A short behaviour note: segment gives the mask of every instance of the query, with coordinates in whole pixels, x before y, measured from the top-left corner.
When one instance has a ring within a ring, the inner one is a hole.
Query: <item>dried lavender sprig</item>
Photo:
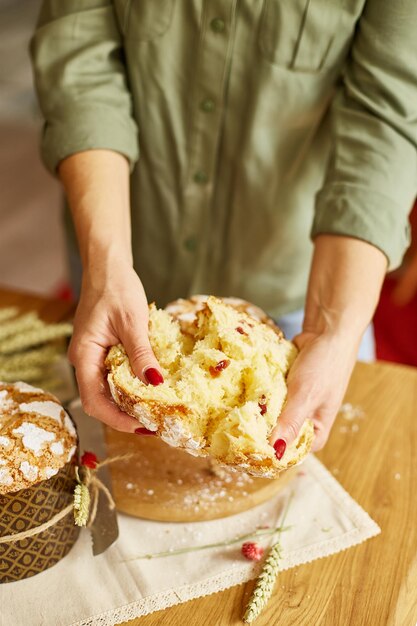
[[[253,592],[247,605],[243,619],[244,623],[250,624],[256,620],[268,602],[272,594],[279,571],[279,563],[282,555],[281,550],[282,550],[280,542],[278,540],[272,547],[265,561],[261,572],[256,582]],[[289,508],[290,504],[294,494],[291,493],[284,511],[281,524],[283,527]]]
[[[257,529],[257,530],[238,537],[234,539],[230,540],[197,546],[183,548],[176,550],[170,550],[162,552],[150,554],[142,554],[127,560],[127,561],[131,561],[139,559],[151,559],[172,556],[207,549],[226,546],[242,542],[250,538],[266,535],[271,535],[289,530],[290,526],[287,527],[280,526],[270,529]]]

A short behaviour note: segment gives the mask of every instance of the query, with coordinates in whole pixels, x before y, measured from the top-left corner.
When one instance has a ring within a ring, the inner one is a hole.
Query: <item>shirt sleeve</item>
[[[315,215],[312,230],[312,237],[324,233],[353,236],[375,245],[388,257],[390,270],[398,266],[409,243],[408,215],[417,192],[417,2],[413,0],[390,1],[368,0],[358,25],[344,77],[331,106],[332,148],[324,185],[316,196]]]
[[[78,2],[63,0],[44,0],[36,30],[31,42],[30,49],[34,72],[35,84],[41,109],[45,122],[41,149],[44,162],[50,171],[54,174],[60,161],[74,153],[91,149],[107,149],[119,152],[126,156],[132,168],[138,157],[137,127],[132,115],[131,95],[127,85],[121,38],[112,2],[108,0],[85,0]]]

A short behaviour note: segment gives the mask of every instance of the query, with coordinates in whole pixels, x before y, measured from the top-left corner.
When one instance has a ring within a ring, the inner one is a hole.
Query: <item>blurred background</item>
[[[47,173],[40,160],[38,147],[42,124],[34,93],[28,51],[28,45],[42,0],[0,0],[0,174],[0,288],[30,292],[48,297],[72,299],[69,280],[63,233],[61,224],[62,196],[58,182]],[[402,268],[387,278],[374,322],[378,358],[417,366],[417,213],[415,208],[412,215],[413,243],[407,254]]]
[[[0,155],[0,283],[2,287],[27,291],[47,296],[57,296],[68,295],[68,276],[61,220],[62,199],[59,184],[45,170],[40,160],[38,147],[41,128],[41,118],[36,104],[28,52],[28,44],[41,4],[40,0],[0,0]]]

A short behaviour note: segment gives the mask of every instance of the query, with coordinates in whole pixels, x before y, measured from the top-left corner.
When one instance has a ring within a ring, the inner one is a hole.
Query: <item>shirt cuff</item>
[[[371,190],[356,185],[341,183],[335,183],[324,187],[316,196],[315,213],[311,234],[312,239],[320,234],[331,234],[348,236],[363,240],[375,246],[385,254],[388,260],[389,270],[393,270],[400,265],[404,254],[410,243],[410,228],[404,211],[389,198]]]
[[[119,114],[113,107],[98,106],[90,107],[81,107],[76,105],[71,107],[71,112],[66,111],[56,120],[51,119],[45,124],[41,146],[41,152],[44,163],[50,172],[55,176],[59,162],[69,156],[78,152],[95,149],[104,149],[111,150],[121,153],[128,159],[131,172],[139,156],[138,130],[134,120],[124,112]]]

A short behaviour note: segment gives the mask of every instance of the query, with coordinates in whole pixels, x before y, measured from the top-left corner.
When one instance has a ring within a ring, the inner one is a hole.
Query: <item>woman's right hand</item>
[[[97,269],[91,276],[88,271],[84,273],[81,295],[74,322],[74,331],[68,353],[69,359],[75,368],[81,401],[85,412],[117,430],[131,433],[146,434],[151,431],[146,431],[137,420],[120,411],[112,399],[106,379],[106,370],[104,363],[108,348],[116,343],[123,343],[135,375],[147,384],[159,385],[163,381],[162,372],[150,345],[148,334],[148,306],[146,297],[141,281],[129,263],[113,261],[97,273]]]

